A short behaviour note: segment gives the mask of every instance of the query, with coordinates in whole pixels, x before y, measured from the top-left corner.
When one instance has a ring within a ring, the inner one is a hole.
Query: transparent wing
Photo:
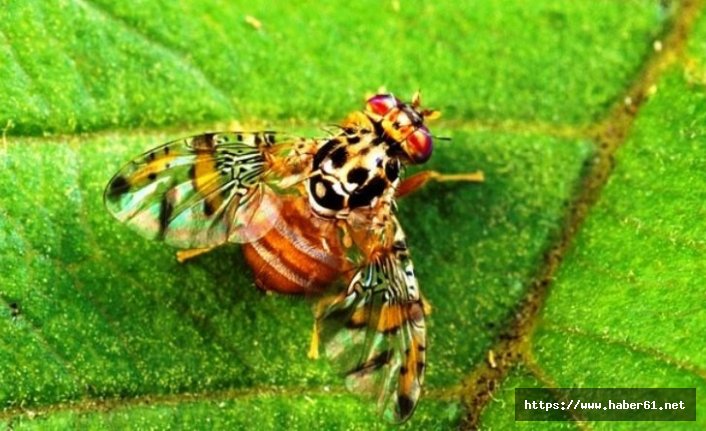
[[[279,149],[290,146],[293,142],[275,143],[275,134],[269,132],[235,133],[209,133],[171,142],[146,153],[127,164],[109,182],[104,194],[105,205],[111,214],[147,238],[161,240],[180,248],[202,248],[215,246],[227,242],[251,242],[264,235],[277,222],[279,200],[267,183],[272,170],[272,159]]]
[[[411,261],[407,249],[403,233],[396,219],[392,217],[394,240],[390,247],[358,270],[352,278],[346,291],[339,295],[322,303],[317,318],[326,355],[347,367],[346,379],[348,387],[355,391],[373,393],[376,397],[378,406],[385,418],[393,422],[402,422],[411,416],[419,398],[424,377],[426,340],[425,315],[425,305],[421,297]]]

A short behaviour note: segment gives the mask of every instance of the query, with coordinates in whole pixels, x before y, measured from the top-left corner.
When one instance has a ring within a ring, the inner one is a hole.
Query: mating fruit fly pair
[[[410,418],[419,398],[425,370],[427,344],[425,318],[430,309],[420,292],[403,231],[396,216],[396,198],[412,192],[430,180],[482,181],[482,173],[446,175],[427,170],[402,180],[405,165],[426,163],[432,153],[432,137],[424,121],[438,116],[438,112],[421,109],[418,93],[406,104],[390,94],[380,94],[368,99],[365,110],[351,114],[334,134],[322,139],[288,138],[271,131],[208,133],[180,140],[153,149],[124,166],[110,181],[104,195],[106,207],[116,218],[146,237],[178,247],[177,258],[181,262],[229,242],[242,243],[245,259],[253,271],[257,286],[268,291],[295,294],[322,294],[316,307],[314,331],[309,357],[317,357],[321,341],[327,356],[347,364],[347,384],[355,390],[374,393],[383,416],[396,423]],[[342,289],[330,289],[342,280]]]

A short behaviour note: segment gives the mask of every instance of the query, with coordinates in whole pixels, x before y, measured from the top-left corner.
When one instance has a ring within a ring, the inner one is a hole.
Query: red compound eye
[[[424,163],[430,158],[433,148],[433,141],[426,127],[420,127],[409,135],[406,139],[406,151],[411,160],[415,163]]]
[[[391,94],[379,94],[368,99],[367,104],[367,110],[376,114],[383,116],[387,113],[393,108],[399,105],[400,101]]]

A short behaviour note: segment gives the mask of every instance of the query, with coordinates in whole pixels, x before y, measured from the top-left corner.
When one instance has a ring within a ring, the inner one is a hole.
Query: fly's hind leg
[[[179,263],[183,263],[198,256],[206,253],[212,250],[217,247],[213,246],[215,247],[201,248],[178,250],[176,253],[176,258]]]
[[[402,197],[412,193],[418,190],[430,181],[446,182],[459,181],[477,183],[482,183],[484,180],[484,175],[482,171],[477,171],[472,173],[456,174],[445,174],[435,171],[430,170],[417,173],[403,180],[396,191],[396,197]]]
[[[309,359],[318,359],[319,355],[320,335],[321,327],[322,323],[321,320],[324,319],[324,314],[327,308],[333,303],[342,301],[345,297],[345,292],[337,296],[325,296],[318,300],[314,308],[314,323],[310,343],[309,350],[307,355]]]

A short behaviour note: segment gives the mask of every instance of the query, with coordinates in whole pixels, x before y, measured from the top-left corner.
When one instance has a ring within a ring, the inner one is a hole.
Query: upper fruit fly
[[[404,166],[425,163],[432,155],[434,139],[425,123],[439,112],[420,108],[418,93],[408,104],[389,94],[378,94],[368,99],[364,110],[348,116],[333,135],[321,139],[285,138],[271,131],[207,133],[174,141],[154,149],[128,163],[109,181],[104,195],[105,205],[112,215],[146,237],[180,248],[176,256],[181,262],[229,242],[242,243],[245,259],[253,271],[256,285],[263,290],[294,294],[320,294],[337,285],[342,287],[321,298],[316,307],[314,331],[309,356],[317,358],[320,343],[328,356],[348,363],[347,381],[352,388],[376,392],[379,409],[388,420],[401,423],[410,417],[418,403],[424,376],[427,346],[425,321],[430,309],[421,294],[402,228],[396,214],[396,199],[417,189],[430,180],[483,181],[482,172],[447,176],[433,171],[422,171],[403,180]]]

